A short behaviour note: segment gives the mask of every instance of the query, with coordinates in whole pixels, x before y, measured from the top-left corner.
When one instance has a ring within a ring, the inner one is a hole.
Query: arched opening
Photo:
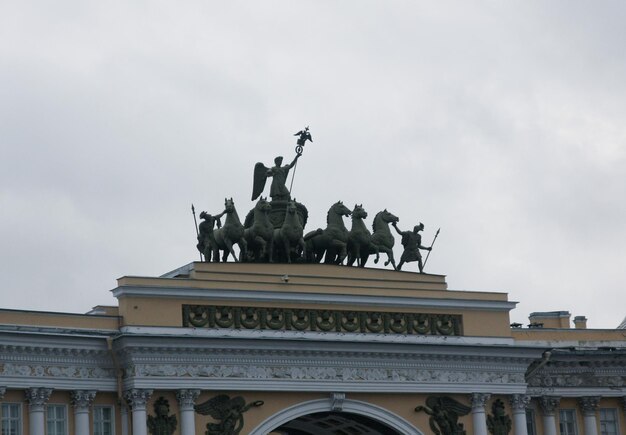
[[[385,408],[366,402],[341,398],[333,395],[329,398],[298,403],[271,416],[250,432],[250,435],[378,435],[424,435],[421,431],[406,420]]]
[[[402,435],[390,427],[367,416],[343,412],[319,412],[298,417],[280,426],[270,433],[270,435]]]

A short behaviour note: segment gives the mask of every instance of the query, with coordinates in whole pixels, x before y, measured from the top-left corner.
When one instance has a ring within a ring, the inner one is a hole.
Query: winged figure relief
[[[263,405],[264,401],[256,401],[246,404],[244,398],[240,396],[230,398],[230,396],[225,394],[220,394],[202,403],[195,406],[195,411],[200,414],[207,415],[218,421],[207,423],[207,428],[206,435],[238,435],[244,425],[243,413],[247,411],[252,407],[257,407]]]

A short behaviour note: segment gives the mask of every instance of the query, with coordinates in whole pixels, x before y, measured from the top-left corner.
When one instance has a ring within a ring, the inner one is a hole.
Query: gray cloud
[[[126,4],[6,2],[0,6],[0,124],[2,155],[0,163],[0,231],[3,303],[5,307],[85,312],[94,304],[114,302],[107,290],[115,286],[114,278],[127,274],[159,274],[196,259],[190,204],[218,212],[225,196],[234,197],[241,215],[250,208],[251,170],[256,160],[269,164],[275,155],[293,156],[293,133],[309,123],[316,141],[306,147],[294,184],[294,195],[310,209],[310,228],[323,226],[326,211],[334,200],[363,203],[371,216],[385,207],[400,216],[403,229],[419,221],[426,223],[425,240],[430,241],[439,226],[442,232],[428,263],[430,272],[446,274],[451,288],[509,292],[511,299],[521,301],[511,320],[523,322],[530,311],[563,310],[590,317],[590,327],[615,327],[624,316],[622,304],[626,233],[626,142],[625,57],[622,51],[624,4],[591,5],[581,2],[509,3],[315,2],[230,2],[226,4],[151,2]]]

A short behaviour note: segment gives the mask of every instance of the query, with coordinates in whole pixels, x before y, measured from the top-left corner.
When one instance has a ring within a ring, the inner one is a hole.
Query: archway
[[[274,433],[278,435],[402,435],[423,435],[421,431],[399,416],[383,408],[369,403],[346,399],[339,401],[331,398],[300,403],[285,409],[270,417],[250,432],[250,435],[265,435]]]

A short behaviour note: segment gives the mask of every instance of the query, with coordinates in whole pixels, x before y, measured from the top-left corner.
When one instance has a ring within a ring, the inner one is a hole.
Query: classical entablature
[[[487,420],[493,426],[496,404],[502,424],[511,416],[514,435],[550,434],[549,428],[558,426],[559,409],[590,419],[593,412],[618,409],[617,420],[625,428],[620,399],[626,396],[626,352],[622,330],[608,331],[563,328],[565,312],[554,314],[556,326],[544,320],[544,328],[510,328],[509,312],[515,305],[504,293],[449,290],[444,276],[315,264],[194,263],[159,277],[122,277],[113,291],[118,307],[99,307],[87,315],[2,310],[0,330],[0,392],[7,412],[29,413],[32,419],[21,418],[22,429],[41,435],[33,424],[47,417],[45,405],[67,406],[76,416],[67,420],[68,433],[94,433],[93,422],[110,417],[118,435],[147,435],[147,423],[176,428],[174,434],[189,435],[240,427],[239,434],[290,434],[328,425],[362,434],[431,434],[438,404],[453,403],[472,412],[456,416],[466,434],[487,435]],[[527,411],[536,432],[527,434]],[[225,415],[237,415],[230,423]]]

